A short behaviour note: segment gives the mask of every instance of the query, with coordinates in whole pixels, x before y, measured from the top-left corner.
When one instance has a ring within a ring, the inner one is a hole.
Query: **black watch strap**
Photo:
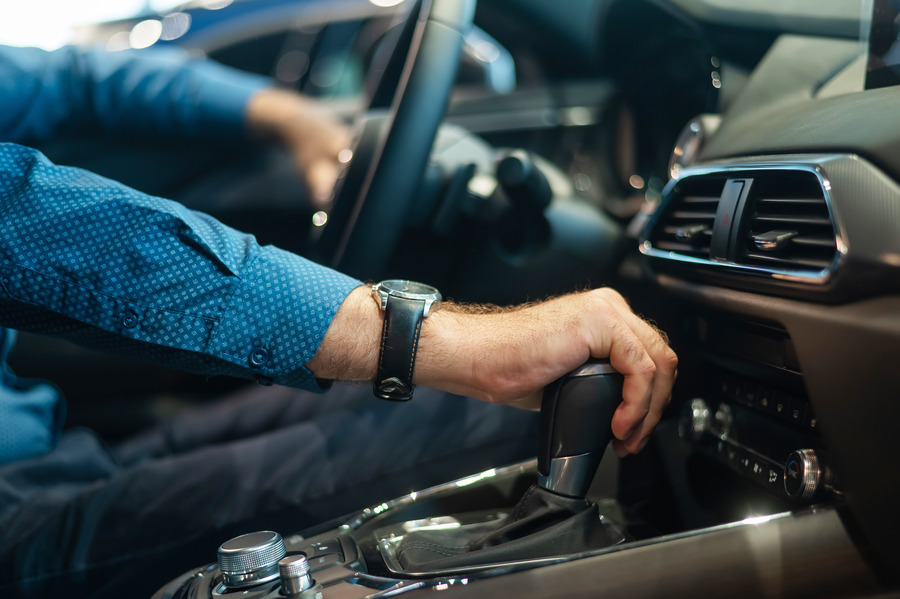
[[[392,296],[387,299],[385,310],[381,344],[379,352],[378,366],[374,388],[375,395],[382,399],[397,401],[408,401],[412,398],[414,386],[412,380],[421,326],[424,317],[425,301]]]

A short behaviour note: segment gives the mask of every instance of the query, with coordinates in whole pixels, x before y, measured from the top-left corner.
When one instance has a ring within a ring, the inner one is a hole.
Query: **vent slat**
[[[657,249],[685,254],[693,256],[701,256],[708,257],[709,253],[709,246],[695,246],[688,244],[672,241],[662,240],[658,240],[654,245]]]
[[[718,204],[721,198],[717,197],[696,196],[684,196],[681,200],[681,204]]]
[[[682,210],[672,211],[671,218],[685,220],[714,220],[716,215],[715,212],[698,212]]]
[[[751,252],[747,252],[744,257],[756,261],[771,264],[777,264],[783,268],[808,269],[823,270],[829,267],[832,261],[831,259],[808,258],[771,256],[769,255]]]
[[[836,243],[833,235],[829,236],[799,235],[791,240],[794,245],[821,247],[822,248],[836,249]]]
[[[763,198],[759,200],[761,205],[771,204],[778,205],[796,205],[808,207],[813,207],[820,206],[825,207],[825,202],[823,198]]]
[[[673,192],[674,196],[650,237],[650,241],[655,249],[695,258],[709,258],[712,233],[721,194],[724,188],[725,179],[720,177],[703,177],[680,183]]]
[[[679,231],[685,228],[681,226],[670,225],[663,227],[663,232],[667,234],[672,236],[676,235]],[[707,237],[712,237],[712,230],[708,229],[704,231],[701,234]]]
[[[833,226],[820,181],[811,174],[798,172],[790,173],[781,172],[758,178],[754,182],[753,191],[758,194],[754,202],[747,204],[753,212],[750,219],[749,234],[739,261],[743,263],[797,271],[808,270],[821,271],[830,267],[835,257],[836,245]],[[762,234],[780,232],[794,232],[793,237],[787,236],[778,246],[764,250],[757,247],[755,242]]]
[[[796,224],[831,227],[831,221],[827,216],[823,217],[803,215],[798,214],[782,215],[757,214],[753,217],[752,222],[790,223]]]

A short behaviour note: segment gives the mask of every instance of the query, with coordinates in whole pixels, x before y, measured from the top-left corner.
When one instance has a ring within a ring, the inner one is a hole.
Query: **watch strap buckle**
[[[375,395],[382,399],[401,402],[412,400],[414,385],[408,383],[397,377],[390,377],[380,381],[376,381],[373,387]]]

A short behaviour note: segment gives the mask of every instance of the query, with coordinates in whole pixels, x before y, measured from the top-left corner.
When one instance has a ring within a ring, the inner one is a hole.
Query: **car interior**
[[[166,145],[155,139],[71,137],[40,148],[57,163],[81,165],[154,194],[164,195],[361,279],[402,278],[430,283],[454,300],[505,305],[609,285],[667,334],[680,360],[672,401],[644,452],[621,459],[606,450],[609,418],[620,400],[621,378],[605,361],[591,361],[546,389],[534,461],[505,465],[379,504],[308,530],[248,531],[201,556],[155,593],[155,599],[238,596],[255,598],[472,597],[877,597],[900,596],[899,434],[900,273],[900,4],[894,0],[477,0],[330,0],[236,0],[213,10],[198,1],[169,14],[189,15],[190,28],[167,41],[317,98],[354,125],[355,143],[328,210],[314,211],[283,155],[270,149]],[[25,334],[10,362],[17,373],[52,378],[68,396],[71,426],[88,425],[112,441],[245,383],[154,368]],[[81,28],[78,41],[115,47],[145,16]]]

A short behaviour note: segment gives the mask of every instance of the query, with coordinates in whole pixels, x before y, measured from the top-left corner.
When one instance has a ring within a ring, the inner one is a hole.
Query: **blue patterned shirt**
[[[52,335],[116,353],[201,373],[231,375],[317,390],[317,382],[304,365],[315,353],[341,302],[360,282],[276,248],[259,246],[254,238],[171,201],[147,195],[89,172],[52,164],[39,152],[17,143],[0,143],[0,326]],[[0,142],[26,142],[81,128],[239,139],[244,135],[244,111],[248,98],[266,82],[207,62],[188,61],[172,52],[109,53],[68,48],[54,52],[0,47]],[[51,385],[17,380],[5,365],[0,370],[0,464],[52,450],[61,429],[63,412],[59,395]],[[0,357],[4,357],[12,341],[12,331],[0,329]]]

